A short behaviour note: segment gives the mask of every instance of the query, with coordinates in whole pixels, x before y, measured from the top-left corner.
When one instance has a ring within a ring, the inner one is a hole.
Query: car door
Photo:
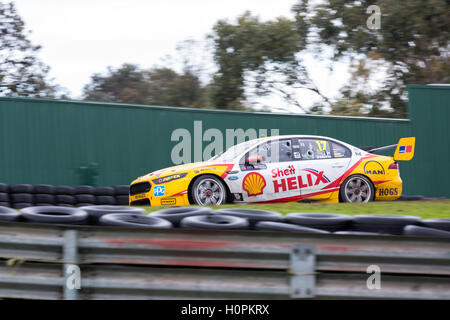
[[[242,177],[243,200],[247,202],[254,202],[286,200],[293,197],[299,198],[300,194],[299,188],[295,182],[296,169],[293,160],[292,140],[287,138],[267,141],[250,150],[240,161],[240,168],[242,172]]]
[[[324,188],[332,183],[340,179],[347,169],[350,163],[351,157],[351,151],[344,146],[336,142],[324,139],[316,138],[300,138],[298,141],[298,149],[301,157],[300,161],[296,161],[296,168],[299,174],[298,182],[300,187],[300,193],[302,198],[327,199],[331,196],[331,192],[337,189]]]

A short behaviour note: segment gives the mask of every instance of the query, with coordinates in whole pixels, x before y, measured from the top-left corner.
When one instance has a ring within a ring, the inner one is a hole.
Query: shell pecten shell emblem
[[[249,197],[251,196],[255,196],[263,194],[263,191],[266,185],[266,182],[264,178],[261,174],[254,172],[253,172],[246,175],[243,180],[242,187],[247,193]]]

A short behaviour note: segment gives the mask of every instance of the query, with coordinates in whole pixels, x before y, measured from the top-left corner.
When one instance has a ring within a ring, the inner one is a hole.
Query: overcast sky
[[[211,32],[213,25],[220,19],[228,19],[232,21],[239,15],[248,10],[257,15],[264,21],[280,16],[291,17],[290,9],[296,1],[290,0],[162,0],[14,0],[19,14],[24,20],[27,28],[32,31],[30,37],[33,42],[42,46],[40,58],[51,67],[51,75],[57,83],[69,89],[72,97],[77,98],[81,95],[83,86],[88,83],[91,75],[97,72],[104,72],[107,66],[119,67],[124,62],[136,63],[143,67],[150,67],[156,64],[161,65],[162,58],[168,54],[174,54],[177,43],[190,38],[201,40],[206,34]],[[336,94],[339,87],[344,84],[348,77],[343,66],[338,66],[337,71],[331,73],[325,66],[311,57],[305,57],[311,74],[325,94],[332,96]],[[311,104],[315,97],[308,95],[308,99]]]

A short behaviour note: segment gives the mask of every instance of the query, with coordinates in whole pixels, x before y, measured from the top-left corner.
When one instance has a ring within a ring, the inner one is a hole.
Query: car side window
[[[334,142],[331,143],[334,157],[335,158],[347,158],[351,157],[351,151],[347,148],[344,146]]]
[[[300,152],[302,160],[309,160],[328,159],[332,158],[331,144],[328,140],[314,139],[299,139]]]
[[[248,159],[250,164],[255,163],[272,163],[292,161],[292,143],[291,139],[282,139],[280,140],[275,140],[266,142],[259,145],[250,151],[242,158],[240,162],[241,164],[245,163],[245,160]]]

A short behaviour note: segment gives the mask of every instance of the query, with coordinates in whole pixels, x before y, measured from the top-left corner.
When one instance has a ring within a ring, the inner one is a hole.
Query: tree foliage
[[[117,69],[110,67],[105,75],[99,74],[94,74],[91,78],[91,82],[84,87],[84,100],[118,102],[122,103],[145,104],[167,106],[196,107],[204,107],[204,95],[205,90],[201,85],[199,79],[189,71],[179,74],[168,68],[155,68],[148,70],[141,70],[138,66],[131,64],[125,64]]]
[[[450,79],[450,44],[449,40],[450,30],[450,2],[446,0],[375,0],[323,0],[318,6],[307,5],[307,0],[301,0],[301,7],[293,7],[294,11],[305,16],[305,24],[309,30],[309,41],[319,49],[325,45],[333,47],[335,60],[347,57],[354,59],[353,82],[342,89],[344,98],[372,106],[368,114],[374,116],[385,115],[400,117],[406,117],[406,84],[448,83]],[[367,90],[358,90],[357,84],[368,79],[368,75],[379,71],[379,69],[366,67],[374,61],[381,62],[387,69],[385,78],[374,93]],[[379,5],[381,12],[381,28],[372,30],[367,27],[366,22],[369,16],[366,12],[369,5]],[[389,115],[380,108],[387,104],[393,109]]]
[[[212,100],[216,107],[227,109],[236,109],[241,107],[244,96],[245,85],[252,83],[258,95],[262,96],[272,93],[279,93],[287,100],[301,108],[301,103],[294,98],[290,89],[306,88],[320,93],[311,80],[297,53],[305,49],[305,37],[298,31],[296,22],[285,18],[278,18],[273,21],[262,22],[256,17],[247,12],[238,18],[236,24],[223,20],[217,22],[213,28],[214,58],[219,68],[213,80],[211,87]]]
[[[28,38],[23,21],[17,12],[13,3],[6,3],[0,2],[0,95],[13,95],[43,97],[52,97],[56,94],[58,87],[52,84],[48,77],[49,67],[39,60],[36,55],[41,46],[33,45]]]

